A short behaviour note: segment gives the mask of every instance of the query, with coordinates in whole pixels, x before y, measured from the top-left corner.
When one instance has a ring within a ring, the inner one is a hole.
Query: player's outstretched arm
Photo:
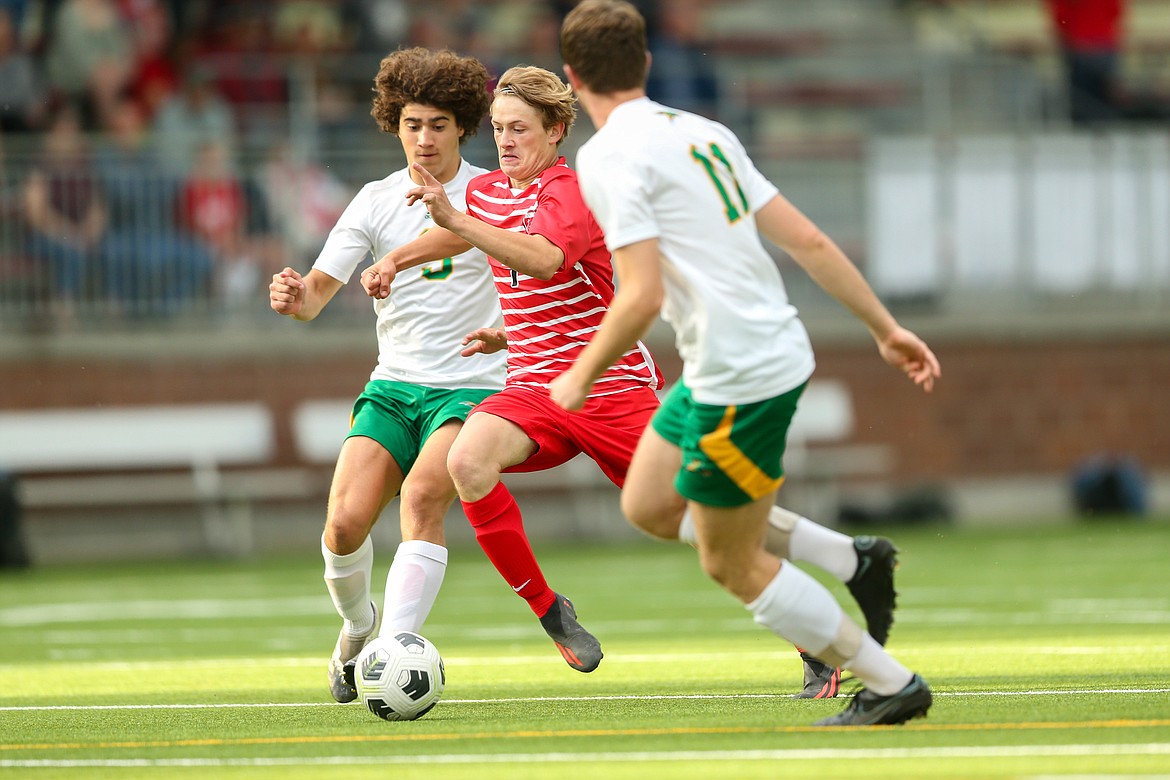
[[[905,373],[928,393],[941,372],[937,358],[921,339],[901,326],[881,302],[861,273],[836,244],[809,219],[779,193],[756,213],[757,225],[765,237],[784,250],[825,290],[861,320],[871,332],[885,361]]]
[[[392,250],[365,269],[361,275],[361,282],[368,296],[379,299],[384,299],[389,295],[392,284],[398,273],[425,263],[456,256],[472,249],[471,244],[441,226],[428,230],[410,242]]]
[[[304,277],[291,267],[287,267],[273,276],[269,288],[270,306],[275,312],[302,321],[312,320],[318,315],[343,285],[341,281],[315,269]]]
[[[424,181],[424,185],[411,190],[407,196],[409,203],[424,202],[437,224],[451,231],[508,267],[526,275],[543,280],[549,280],[565,261],[564,253],[558,246],[542,235],[511,231],[488,224],[466,213],[452,208],[441,184],[428,172],[416,163],[414,167]]]

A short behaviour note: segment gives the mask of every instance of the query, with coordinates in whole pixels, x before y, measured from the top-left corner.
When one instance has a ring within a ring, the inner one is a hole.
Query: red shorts
[[[582,410],[571,412],[555,405],[547,391],[521,387],[508,387],[478,403],[471,414],[485,412],[509,421],[520,427],[537,446],[537,450],[524,462],[508,468],[505,472],[531,472],[549,469],[568,461],[582,452],[595,461],[605,475],[619,487],[623,486],[634,451],[642,433],[660,404],[656,393],[647,387],[616,394],[588,399]]]

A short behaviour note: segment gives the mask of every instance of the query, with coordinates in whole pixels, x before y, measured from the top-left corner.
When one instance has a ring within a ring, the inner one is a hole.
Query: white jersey
[[[455,257],[425,264],[402,272],[394,279],[390,297],[374,301],[379,357],[371,378],[443,388],[498,389],[503,387],[507,351],[487,355],[461,356],[461,339],[474,329],[503,326],[492,274],[485,255],[475,248]],[[420,203],[409,206],[404,195],[415,185],[405,168],[377,182],[366,184],[350,203],[330,233],[313,267],[346,284],[359,265],[371,257],[378,259],[433,227],[428,210]],[[463,161],[456,176],[444,186],[448,197],[455,208],[464,209],[466,187],[471,178],[487,171]]]
[[[658,239],[666,294],[662,317],[675,328],[678,351],[684,362],[683,379],[697,402],[715,405],[749,404],[788,392],[807,380],[815,367],[811,343],[794,307],[790,304],[776,264],[761,243],[753,213],[777,195],[777,190],[756,168],[733,133],[719,123],[641,98],[618,105],[602,128],[580,148],[576,161],[582,194],[602,228],[610,251],[644,240]]]

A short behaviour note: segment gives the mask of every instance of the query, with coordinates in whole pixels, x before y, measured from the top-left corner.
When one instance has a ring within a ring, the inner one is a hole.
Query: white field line
[[[556,702],[704,700],[789,699],[791,694],[704,694],[620,695],[535,697],[504,697],[488,699],[443,699],[439,706],[470,704],[499,704]],[[330,707],[347,706],[331,702],[308,702],[136,704],[86,705],[50,705],[0,706],[0,711],[10,712],[67,711],[123,710],[242,709]],[[1129,695],[1164,694],[1170,693],[1170,688],[1127,689],[1123,688],[1098,688],[1066,690],[933,692],[934,697],[1011,697],[1016,696]]]
[[[892,748],[686,751],[577,752],[438,755],[406,755],[224,758],[122,759],[16,760],[0,760],[0,768],[152,768],[175,767],[235,767],[397,765],[541,764],[546,763],[628,763],[714,761],[789,761],[957,759],[1047,758],[1123,756],[1170,756],[1170,743],[1121,744],[925,747],[921,748]]]
[[[311,668],[322,665],[322,658],[314,656],[285,656],[269,658],[203,658],[176,660],[122,661],[83,659],[51,659],[56,660],[72,660],[84,665],[87,672],[148,671],[172,668],[180,663],[184,669],[238,669],[283,667],[288,668]],[[473,667],[487,666],[491,667],[547,665],[560,666],[564,661],[553,652],[536,655],[473,656],[469,657],[443,656],[448,666]],[[782,649],[768,651],[688,652],[671,652],[668,657],[681,662],[755,661],[760,662],[792,660],[792,652]],[[1117,646],[1090,645],[1068,646],[1029,646],[1027,651],[1033,655],[1074,656],[1114,656],[1120,651]],[[973,650],[969,647],[942,647],[931,644],[920,647],[898,647],[899,657],[913,657],[919,654],[968,656]],[[606,661],[611,664],[662,664],[665,656],[661,653],[624,653]],[[977,649],[983,653],[1008,653],[1018,651],[1019,645],[980,644]],[[1170,644],[1142,644],[1143,652],[1153,655],[1170,653]],[[14,671],[26,664],[16,663],[0,663],[0,675]],[[531,626],[525,634],[532,635]]]
[[[329,600],[315,596],[296,596],[280,598],[230,598],[61,602],[0,607],[0,629],[44,627],[74,623],[87,623],[166,620],[216,620],[225,618],[330,616],[334,614]],[[1055,597],[1046,600],[1030,611],[1005,614],[998,610],[999,600],[989,600],[971,604],[953,598],[941,604],[906,605],[899,610],[899,620],[927,625],[1145,625],[1170,623],[1170,598],[1075,599]],[[679,620],[639,620],[595,622],[596,627],[614,631],[651,630],[664,625],[678,629]],[[487,636],[499,631],[506,637],[520,625],[494,623],[482,626],[450,626],[456,634],[461,627],[466,633]],[[755,630],[754,623],[745,619],[723,621],[729,629]]]

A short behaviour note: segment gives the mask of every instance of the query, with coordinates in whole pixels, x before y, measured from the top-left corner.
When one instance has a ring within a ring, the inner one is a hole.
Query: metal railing
[[[122,154],[110,137],[88,137],[84,154],[56,167],[47,154],[47,137],[0,137],[0,328],[8,331],[80,328],[119,331],[149,323],[192,323],[197,329],[218,319],[272,321],[264,291],[270,274],[285,265],[308,269],[335,218],[361,185],[399,168],[405,160],[395,138],[379,132],[367,113],[375,56],[332,56],[311,62],[274,59],[265,72],[282,78],[287,99],[260,105],[238,105],[231,160],[197,165],[195,177],[173,172],[156,150]],[[812,53],[724,52],[716,66],[720,87],[719,113],[742,138],[766,173],[891,292],[911,294],[926,289],[941,301],[1008,290],[1021,308],[1068,273],[1036,274],[1068,231],[1044,216],[1040,201],[1023,200],[1012,217],[1004,202],[984,199],[969,183],[988,172],[978,155],[995,153],[998,166],[1031,161],[1056,129],[1068,129],[1052,113],[1060,90],[1056,75],[1023,58],[999,54],[984,45],[932,51],[902,40],[896,26],[865,49],[812,47]],[[1146,178],[1125,161],[1159,148],[1156,142],[1135,146],[1102,145],[1091,135],[1068,134],[1087,150],[1111,150],[1120,167],[1109,181],[1084,173],[1070,187],[1090,187],[1106,210],[1085,207],[1075,224],[1091,235],[1093,258],[1080,263],[1078,288],[1164,290],[1161,202],[1162,151]],[[367,324],[369,302],[352,283],[330,307],[327,320]],[[486,168],[496,165],[490,130],[485,126],[464,148],[465,157]],[[1008,223],[1012,235],[980,234],[979,220],[992,210]],[[591,133],[584,116],[563,149],[570,158]],[[1037,180],[1032,175],[996,185],[1022,199]],[[930,229],[917,235],[888,232],[898,219],[919,220]],[[1007,138],[996,147],[980,146],[974,134]],[[1112,279],[1118,255],[1134,270]],[[341,100],[348,108],[328,114],[320,106]],[[874,140],[889,137],[907,140],[900,148]],[[74,222],[44,211],[52,202]],[[900,180],[897,166],[909,164],[915,173]],[[983,284],[991,268],[1003,283]],[[890,150],[918,148],[899,157]]]

